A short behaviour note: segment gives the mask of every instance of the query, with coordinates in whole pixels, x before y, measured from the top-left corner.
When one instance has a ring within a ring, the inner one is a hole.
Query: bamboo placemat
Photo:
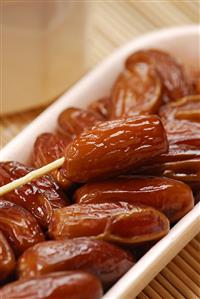
[[[170,299],[174,298],[181,299],[200,299],[200,234],[190,242],[170,263],[152,280],[149,284],[137,297],[137,299]]]
[[[107,56],[116,48],[134,38],[144,33],[164,27],[183,25],[200,22],[200,0],[191,0],[187,1],[181,0],[177,1],[163,0],[156,1],[152,0],[144,1],[140,0],[132,1],[97,1],[88,1],[90,9],[91,24],[87,42],[88,46],[88,68],[91,68]],[[137,297],[139,299],[170,299],[174,298],[181,299],[200,299],[200,234],[190,242],[156,277]],[[39,108],[32,111],[25,112],[6,117],[0,118],[0,149],[34,119],[45,108]]]

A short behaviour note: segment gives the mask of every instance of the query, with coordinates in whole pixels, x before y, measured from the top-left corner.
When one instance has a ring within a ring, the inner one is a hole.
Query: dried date
[[[162,82],[164,88],[164,92],[169,99],[170,100],[177,100],[185,96],[189,95],[193,93],[193,88],[191,83],[188,79],[182,66],[171,56],[169,54],[159,50],[152,49],[148,50],[145,50],[137,52],[132,55],[127,59],[125,64],[126,68],[130,71],[134,70],[136,63],[142,63],[146,61],[152,65],[159,75]]]
[[[23,207],[29,211],[37,220],[39,224],[43,227],[47,227],[52,215],[53,209],[63,207],[68,204],[67,198],[66,197],[51,176],[47,175],[26,184],[18,188],[11,192],[5,194],[4,197],[7,200]],[[0,162],[0,186],[4,185],[27,174],[33,170],[33,168],[24,165],[18,162]]]
[[[164,213],[169,219],[172,222],[176,221],[183,217],[187,212],[191,210],[194,205],[194,201],[191,189],[185,184],[181,182],[167,178],[161,177],[149,177],[123,177],[101,182],[87,184],[76,191],[75,196],[76,202],[85,204],[88,203],[117,202],[124,201],[135,205],[140,204],[150,206]]]
[[[148,161],[148,166],[152,165],[150,164],[160,163],[173,162],[180,161],[184,161],[192,159],[196,159],[200,158],[200,149],[198,146],[194,146],[186,144],[170,144],[168,152],[160,155],[151,160]]]
[[[176,180],[182,181],[188,184],[194,190],[200,190],[200,149],[198,146],[194,146],[186,144],[171,144],[169,148],[169,152],[161,155],[153,159],[148,161],[148,164],[141,167],[134,172],[137,174],[139,173],[143,175],[152,175],[163,176],[175,179]]]
[[[101,285],[97,278],[85,272],[77,271],[65,272],[61,272],[53,273],[36,278],[20,280],[9,284],[4,287],[0,290],[0,299],[70,299],[102,299],[102,290]]]
[[[65,148],[69,143],[70,142],[67,138],[60,136],[57,134],[48,133],[44,133],[40,135],[39,135],[36,140],[34,145],[33,158],[33,162],[35,167],[39,168],[56,160],[62,157],[63,157]],[[56,169],[58,170],[55,170],[50,173],[61,188],[66,189],[70,187],[72,183],[68,180],[63,177],[60,173],[60,169]]]
[[[160,212],[152,208],[148,207],[135,206],[125,202],[119,202],[117,203],[84,204],[75,204],[55,211],[50,224],[49,231],[50,235],[55,239],[72,238],[86,236],[92,236],[95,238],[125,244],[132,244],[141,243],[146,241],[157,240],[161,238],[169,232],[169,222],[166,216]]]
[[[200,158],[194,159],[196,158],[192,159],[184,160],[180,161],[176,161],[161,163],[149,165],[143,167],[138,171],[142,174],[149,175],[158,175],[167,177],[184,182],[189,185],[192,189],[192,190],[196,192],[196,191],[200,190]]]
[[[107,97],[105,97],[92,102],[88,107],[88,109],[98,114],[102,117],[102,120],[109,120],[110,118],[110,113],[111,99]]]
[[[90,129],[86,130],[75,139],[65,150],[65,161],[61,170],[63,176],[72,181],[77,182],[84,182],[98,179],[102,179],[126,173],[134,168],[142,165],[149,159],[166,152],[168,149],[168,145],[166,135],[160,119],[156,116],[136,116],[136,117],[118,120],[104,122],[97,125]]]
[[[185,97],[174,103],[167,104],[161,108],[159,113],[165,127],[170,144],[184,144],[194,146],[200,146],[200,94],[195,96]]]
[[[71,107],[66,109],[59,115],[58,120],[59,132],[64,135],[70,137],[68,138],[73,138],[80,134],[85,128],[91,127],[98,122],[103,120],[103,119],[99,114],[94,112],[90,110],[85,110],[78,108]]]
[[[135,114],[148,113],[156,113],[161,103],[161,82],[159,77],[156,71],[148,61],[137,59],[135,59],[135,62],[131,64],[131,68],[125,70],[120,74],[115,83],[112,90],[111,97],[112,102],[111,113],[111,118],[113,119],[120,118],[124,116],[131,116]]]
[[[44,240],[44,236],[36,220],[28,211],[21,207],[11,202],[6,201],[1,199],[0,202],[0,229],[3,233],[9,242],[16,256],[18,256],[24,251],[28,248],[35,244]]]
[[[56,271],[75,270],[83,270],[91,273],[98,277],[102,282],[104,286],[110,286],[116,281],[133,266],[133,258],[130,254],[116,246],[100,240],[93,240],[89,238],[76,238],[74,239],[42,242],[25,251],[18,261],[18,271],[20,278],[25,278],[37,276]]]
[[[2,232],[0,230],[0,282],[5,279],[14,271],[15,267],[15,258],[12,250],[8,242]]]

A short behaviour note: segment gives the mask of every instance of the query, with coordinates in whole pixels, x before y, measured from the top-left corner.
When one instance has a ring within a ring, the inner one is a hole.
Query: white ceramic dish
[[[92,101],[108,94],[113,83],[120,70],[122,69],[124,59],[131,53],[139,49],[152,47],[162,49],[169,52],[177,57],[184,63],[194,68],[200,69],[200,26],[196,25],[181,27],[162,30],[146,35],[131,42],[119,49],[87,75],[45,111],[5,147],[1,151],[0,156],[0,160],[17,160],[25,163],[28,162],[34,141],[37,135],[46,131],[52,131],[56,124],[56,119],[59,113],[65,108],[71,106],[75,106],[84,107]],[[171,230],[169,234],[160,241],[146,254],[137,263],[129,272],[122,277],[104,297],[104,299],[133,299],[166,264],[195,236],[200,230],[200,204],[199,204],[189,213]]]

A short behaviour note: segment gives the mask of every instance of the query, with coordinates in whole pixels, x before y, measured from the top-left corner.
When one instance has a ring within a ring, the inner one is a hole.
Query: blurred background
[[[116,49],[125,43],[145,33],[165,27],[186,25],[200,22],[200,1],[193,0],[185,1],[162,0],[156,1],[152,0],[146,1],[139,0],[133,1],[35,1],[14,1],[0,0],[1,8],[1,82],[0,137],[0,148],[4,145],[38,115],[48,104],[54,100],[82,76]]]

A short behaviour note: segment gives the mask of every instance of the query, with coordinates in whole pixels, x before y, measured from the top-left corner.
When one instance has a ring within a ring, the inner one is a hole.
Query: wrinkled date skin
[[[15,267],[15,259],[14,254],[8,242],[0,230],[0,282],[5,279],[14,271]]]
[[[36,140],[34,145],[33,158],[34,167],[39,168],[56,160],[62,157],[63,157],[65,148],[69,143],[70,142],[67,138],[57,135],[59,134],[48,133],[44,133],[40,135],[39,135]],[[58,169],[53,171],[52,170],[51,174],[60,187],[64,189],[68,189],[71,185],[72,183],[66,179],[60,174],[60,170]]]
[[[185,144],[171,144],[169,147],[169,151],[166,153],[160,155],[151,160],[148,161],[148,166],[152,164],[159,163],[173,162],[184,161],[192,159],[196,159],[200,158],[200,147],[196,146],[189,145]]]
[[[116,203],[85,204],[75,204],[68,207],[56,210],[50,224],[49,232],[52,238],[57,239],[70,238],[86,236],[92,236],[99,239],[116,242],[123,244],[134,244],[159,239],[168,233],[169,229],[169,222],[166,216],[153,208],[136,206],[125,202],[120,202]]]
[[[90,110],[85,110],[78,108],[71,107],[66,109],[59,115],[58,120],[59,132],[64,135],[70,137],[68,138],[73,138],[80,134],[86,128],[91,127],[98,122],[104,120],[99,114],[94,112]]]
[[[194,146],[182,144],[172,144],[169,148],[169,152],[161,155],[153,159],[148,161],[148,165],[145,165],[135,172],[137,174],[139,173],[143,175],[155,175],[168,177],[177,180],[182,181],[186,183],[191,187],[194,192],[200,190],[200,149],[198,146]]]
[[[39,242],[44,241],[44,236],[40,228],[35,219],[28,211],[21,207],[15,204],[1,199],[0,202],[0,229],[3,233],[9,242],[16,256],[19,256],[23,251]]]
[[[167,133],[169,144],[169,152],[161,155],[149,161],[148,165],[141,167],[139,171],[142,174],[158,175],[164,176],[185,182],[195,191],[200,190],[200,95],[191,95],[183,98],[175,102],[166,104],[167,105],[162,106],[159,113]]]
[[[184,144],[192,146],[196,146],[200,149],[200,95],[194,95],[196,96],[191,96],[183,98],[178,101],[174,103],[170,103],[165,105],[160,109],[159,114],[162,120],[165,127],[170,144]]]
[[[63,175],[68,179],[75,182],[84,182],[99,179],[103,179],[125,173],[143,164],[149,159],[166,152],[168,149],[168,145],[166,135],[160,119],[156,116],[136,116],[136,117],[118,120],[104,122],[95,126],[91,129],[86,130],[71,143],[65,150],[65,161],[61,170]]]
[[[74,238],[76,239],[67,240],[49,241],[40,243],[24,252],[24,253],[19,260],[18,267],[18,271],[20,278],[26,278],[41,275],[55,271],[74,270],[83,270],[91,273],[98,277],[102,282],[104,286],[109,286],[116,282],[117,280],[133,266],[133,260],[132,255],[114,245],[108,243],[100,240],[93,240],[89,238]]]
[[[151,49],[149,50],[145,50],[137,52],[132,55],[127,59],[125,64],[126,68],[130,71],[134,70],[136,63],[140,62],[141,64],[145,62],[151,64],[159,75],[163,86],[164,92],[168,98],[168,99],[173,101],[193,93],[193,89],[192,85],[187,78],[184,71],[183,67],[172,57],[168,54],[159,50]]]
[[[157,73],[149,62],[145,60],[141,60],[140,57],[135,58],[134,64],[132,61],[131,70],[127,69],[122,72],[119,76],[116,81],[113,87],[111,95],[112,104],[111,111],[111,119],[120,118],[124,116],[131,116],[135,114],[148,113],[152,114],[157,112],[159,107],[161,103],[161,82],[159,77]],[[135,56],[139,56],[137,53]]]
[[[56,183],[51,176],[46,175],[27,184],[18,188],[11,192],[5,194],[4,197],[7,200],[23,207],[29,211],[37,220],[40,225],[45,228],[47,227],[52,215],[53,209],[54,209],[66,206],[68,202],[65,196],[59,187]],[[4,185],[27,174],[33,170],[33,168],[25,166],[18,162],[0,162],[0,186]]]
[[[200,158],[194,159],[196,158],[192,159],[191,159],[174,162],[169,162],[150,165],[145,167],[141,167],[140,172],[141,174],[150,175],[156,175],[168,177],[177,180],[182,181],[186,183],[191,187],[194,192],[200,190]]]
[[[171,222],[177,221],[178,220],[191,210],[194,205],[193,195],[191,189],[185,184],[178,181],[163,177],[122,177],[124,178],[119,178],[102,182],[92,183],[85,185],[76,191],[75,196],[76,203],[87,203],[116,202],[125,201],[135,205],[140,204],[150,206],[164,213],[168,217]]]
[[[9,284],[4,287],[0,290],[0,299],[102,299],[102,290],[100,282],[93,276],[91,274],[79,271],[61,272],[53,273],[36,278],[20,280]]]
[[[199,123],[200,123],[200,95],[192,95],[194,96],[190,96],[183,98],[172,105],[172,107],[176,109],[175,114],[174,112],[174,117],[179,120],[188,121]]]
[[[110,113],[111,99],[109,97],[105,97],[97,100],[91,103],[88,107],[88,109],[98,114],[102,117],[102,120],[109,120],[110,118]]]

